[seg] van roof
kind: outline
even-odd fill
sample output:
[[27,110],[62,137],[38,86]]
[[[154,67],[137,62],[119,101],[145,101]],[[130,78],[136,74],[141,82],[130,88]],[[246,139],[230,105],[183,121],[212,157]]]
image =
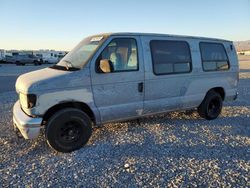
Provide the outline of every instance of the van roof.
[[117,32],[113,33],[102,33],[97,35],[114,36],[124,36],[122,35],[131,36],[151,36],[168,37],[185,38],[192,39],[209,40],[216,41],[227,42],[231,42],[233,41],[223,39],[213,38],[205,37],[193,36],[177,35],[168,34],[152,33],[142,33],[126,32]]

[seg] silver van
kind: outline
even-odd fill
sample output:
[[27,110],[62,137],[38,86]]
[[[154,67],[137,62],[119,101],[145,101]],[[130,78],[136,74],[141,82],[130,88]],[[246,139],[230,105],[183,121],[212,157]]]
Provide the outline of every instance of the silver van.
[[16,81],[16,90],[19,95],[19,100],[14,104],[13,115],[14,127],[18,128],[25,139],[35,139],[39,134],[41,129],[45,127],[45,136],[48,143],[53,149],[62,152],[70,152],[80,148],[87,143],[92,133],[92,129],[94,125],[137,118],[144,116],[172,111],[197,108],[199,115],[203,118],[210,120],[217,118],[221,111],[223,102],[237,99],[237,86],[239,79],[239,67],[236,52],[232,42],[224,40],[198,37],[179,36],[160,34],[126,33],[113,33],[111,34],[102,34],[88,37],[82,41],[57,64],[51,67],[21,75]]

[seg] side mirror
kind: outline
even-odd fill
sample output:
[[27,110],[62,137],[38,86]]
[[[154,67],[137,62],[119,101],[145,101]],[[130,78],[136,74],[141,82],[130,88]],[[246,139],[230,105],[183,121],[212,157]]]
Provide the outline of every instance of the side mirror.
[[99,66],[100,70],[104,73],[110,73],[111,72],[111,68],[110,63],[108,59],[102,59],[104,60],[100,60],[100,65]]

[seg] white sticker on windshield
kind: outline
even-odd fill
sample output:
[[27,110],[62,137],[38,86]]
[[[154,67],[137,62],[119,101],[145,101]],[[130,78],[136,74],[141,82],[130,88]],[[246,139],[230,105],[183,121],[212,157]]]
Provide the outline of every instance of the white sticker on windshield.
[[103,36],[99,36],[97,37],[93,37],[91,40],[91,42],[98,42],[102,40],[103,38]]

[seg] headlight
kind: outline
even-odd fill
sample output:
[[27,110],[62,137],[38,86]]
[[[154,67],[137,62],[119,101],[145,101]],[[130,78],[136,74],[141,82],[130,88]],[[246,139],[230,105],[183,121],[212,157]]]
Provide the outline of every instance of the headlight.
[[32,94],[26,94],[28,95],[20,93],[19,96],[21,106],[23,106],[25,108],[31,108],[35,106],[36,102],[36,95]]

